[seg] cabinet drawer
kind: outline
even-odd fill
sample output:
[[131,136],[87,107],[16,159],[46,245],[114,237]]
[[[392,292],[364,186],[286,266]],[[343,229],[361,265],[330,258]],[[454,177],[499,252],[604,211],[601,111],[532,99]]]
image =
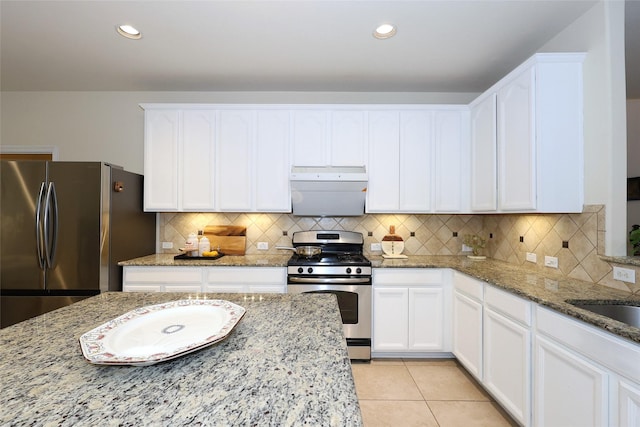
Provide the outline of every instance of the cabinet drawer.
[[201,268],[187,267],[126,267],[124,270],[124,283],[196,283],[200,284],[202,281],[202,272]]
[[640,345],[629,342],[600,330],[595,327],[551,310],[536,306],[536,317],[537,331],[553,338],[570,348],[622,375],[634,381],[640,381]]
[[207,284],[229,284],[233,283],[246,284],[286,284],[286,269],[283,267],[208,267],[205,274]]
[[444,280],[445,269],[409,269],[395,268],[383,269],[373,268],[373,285],[394,285],[403,286],[415,284],[416,285],[442,284]]
[[485,303],[493,309],[516,321],[521,323],[527,326],[531,326],[531,316],[532,312],[531,307],[531,302],[504,291],[498,289],[492,286],[487,286],[485,290],[484,297]]
[[483,287],[484,283],[480,281],[460,273],[454,271],[454,288],[461,293],[466,295],[479,301],[483,301]]

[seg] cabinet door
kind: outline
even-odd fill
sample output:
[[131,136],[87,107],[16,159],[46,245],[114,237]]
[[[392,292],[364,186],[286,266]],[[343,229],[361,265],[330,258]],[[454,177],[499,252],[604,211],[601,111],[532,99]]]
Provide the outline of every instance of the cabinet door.
[[325,166],[329,164],[328,147],[327,140],[328,136],[327,111],[307,111],[293,111],[293,166]]
[[484,315],[483,360],[483,385],[495,396],[498,401],[517,421],[526,426],[530,425],[530,376],[531,352],[530,348],[531,334],[527,328],[485,307]]
[[496,111],[496,94],[492,94],[471,108],[471,178],[470,182],[471,188],[471,211],[495,211],[497,207],[497,164]]
[[572,427],[606,426],[608,417],[607,411],[608,405],[607,378],[606,372],[582,357],[575,354],[553,342],[537,335],[535,346],[536,362],[533,370],[534,376],[534,425],[542,427],[554,427],[558,426]]
[[463,366],[475,377],[481,381],[482,377],[482,304],[454,290],[453,303],[453,353]]
[[331,116],[330,159],[330,165],[335,166],[361,166],[366,164],[365,114],[364,111],[332,111]]
[[251,111],[232,110],[226,111],[219,111],[218,138],[218,158],[216,164],[217,207],[222,211],[232,211],[236,212],[252,210],[252,186],[254,174],[252,157],[253,147],[253,136],[255,112]]
[[255,162],[256,167],[255,184],[255,210],[259,212],[291,212],[291,202],[289,184],[290,161],[289,157],[290,125],[289,111],[258,111],[257,116]]
[[256,284],[248,286],[248,293],[286,293],[286,285],[272,284]]
[[618,403],[617,407],[618,413],[617,415],[618,419],[613,425],[624,426],[640,426],[640,385],[622,379],[618,381]]
[[245,292],[245,285],[239,284],[230,283],[228,284],[205,284],[203,287],[203,292],[212,293],[240,293]]
[[168,284],[164,286],[163,292],[168,292],[191,293],[199,293],[202,291],[202,287],[199,285]]
[[433,112],[427,111],[406,111],[400,113],[399,167],[399,211],[416,213],[431,211],[431,189],[433,185],[433,170],[431,166],[433,162]]
[[145,115],[144,144],[144,211],[173,211],[178,210],[178,193],[179,131],[179,118],[180,114],[178,110],[146,110]]
[[501,210],[530,210],[536,208],[536,153],[534,117],[534,92],[535,76],[533,67],[526,70],[498,92],[497,100],[498,120],[498,147],[499,173],[498,178],[499,202]]
[[399,351],[408,349],[408,288],[385,287],[383,288],[374,288],[373,293],[373,331],[372,338],[374,351]]
[[399,120],[399,113],[394,111],[371,111],[369,115],[368,131],[369,139],[369,177],[366,208],[368,212],[395,212],[399,210],[399,200],[398,191],[400,179],[399,146],[400,125]]
[[123,286],[123,292],[162,292],[162,285],[140,284],[128,284],[124,283]]
[[180,208],[185,211],[207,211],[214,210],[214,170],[215,160],[214,156],[215,150],[215,113],[210,110],[183,110],[182,136],[181,141],[182,152],[179,170],[182,178],[180,187],[181,193],[180,197],[181,201]]
[[444,297],[442,288],[408,288],[408,320],[409,324],[408,335],[408,346],[410,350],[442,351],[444,346]]
[[468,175],[464,160],[467,155],[464,142],[463,121],[462,113],[457,111],[436,111],[435,116],[435,137],[434,141],[435,147],[435,161],[433,165],[435,172],[435,196],[434,211],[439,212],[458,212],[462,211],[463,185],[467,185],[467,180],[463,178]]

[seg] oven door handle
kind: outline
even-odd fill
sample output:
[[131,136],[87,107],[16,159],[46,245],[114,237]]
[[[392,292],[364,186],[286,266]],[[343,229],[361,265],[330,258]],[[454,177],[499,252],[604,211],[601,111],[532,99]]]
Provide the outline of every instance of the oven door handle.
[[361,284],[363,283],[368,284],[371,282],[371,278],[367,277],[350,278],[338,277],[333,278],[303,277],[289,277],[288,280],[291,283],[323,284]]

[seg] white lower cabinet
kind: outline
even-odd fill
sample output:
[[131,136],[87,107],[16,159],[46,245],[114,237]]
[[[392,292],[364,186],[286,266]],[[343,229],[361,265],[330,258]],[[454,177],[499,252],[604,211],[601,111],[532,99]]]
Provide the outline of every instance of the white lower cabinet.
[[492,286],[487,286],[485,290],[485,303],[483,331],[483,385],[510,414],[516,421],[525,426],[530,426],[531,378],[530,370],[531,364],[531,303],[521,298],[498,289]]
[[182,266],[176,267],[154,266],[150,267],[138,266],[124,266],[123,271],[123,292],[180,292],[197,293],[201,292],[218,293],[286,293],[286,268],[282,267],[194,267]]
[[382,356],[386,354],[398,356],[402,354],[415,355],[422,353],[445,352],[450,351],[450,294],[447,276],[451,271],[443,269],[373,269],[373,315],[372,354]]
[[212,267],[205,270],[205,282],[203,285],[203,292],[257,293],[286,293],[286,269],[279,267]]
[[453,353],[460,363],[478,380],[482,382],[482,354],[483,348],[482,344],[483,326],[483,283],[458,272],[453,272],[453,319],[452,323],[453,341]]
[[618,379],[615,383],[615,390],[617,393],[617,400],[618,402],[617,409],[614,413],[615,418],[612,420],[611,425],[616,426],[632,426],[636,427],[640,426],[640,384],[624,379]]
[[543,337],[537,337],[535,347],[536,357],[535,374],[535,425],[552,427],[559,426],[568,427],[573,426],[577,427],[602,426],[608,425],[607,400],[607,379],[606,372],[584,358]]
[[125,266],[123,269],[123,292],[200,292],[202,287],[202,269],[198,267],[165,267]]
[[535,426],[574,426],[578,427],[597,426],[640,426],[640,346],[580,321],[537,305],[536,310],[536,333],[534,341],[534,379],[533,420]]

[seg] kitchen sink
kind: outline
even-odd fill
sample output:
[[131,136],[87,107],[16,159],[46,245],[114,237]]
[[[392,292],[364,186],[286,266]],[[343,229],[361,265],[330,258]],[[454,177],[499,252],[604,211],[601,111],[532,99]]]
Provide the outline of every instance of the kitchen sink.
[[576,307],[596,313],[613,319],[631,326],[640,328],[640,302],[628,302],[615,301],[600,303],[602,302],[576,301],[566,301],[568,302]]

